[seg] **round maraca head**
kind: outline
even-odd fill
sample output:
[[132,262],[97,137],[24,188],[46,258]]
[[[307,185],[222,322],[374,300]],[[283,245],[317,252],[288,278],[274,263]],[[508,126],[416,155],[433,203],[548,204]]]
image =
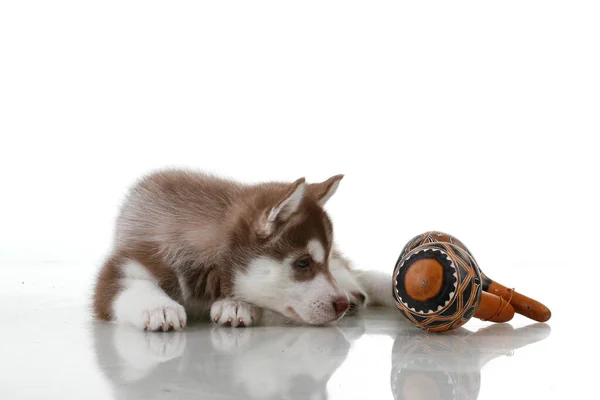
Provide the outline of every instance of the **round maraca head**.
[[466,251],[470,256],[474,259],[473,255],[467,247],[460,240],[453,236],[443,232],[437,231],[428,231],[414,237],[405,245],[399,257],[400,260],[403,257],[409,252],[418,247],[424,244],[438,242],[450,243],[459,247]]
[[476,263],[466,250],[451,243],[439,242],[430,242],[414,248],[399,259],[395,267],[393,277],[393,292],[396,305],[406,319],[422,329],[437,332],[441,332],[457,328],[465,324],[474,314],[479,304],[481,297],[481,275]]

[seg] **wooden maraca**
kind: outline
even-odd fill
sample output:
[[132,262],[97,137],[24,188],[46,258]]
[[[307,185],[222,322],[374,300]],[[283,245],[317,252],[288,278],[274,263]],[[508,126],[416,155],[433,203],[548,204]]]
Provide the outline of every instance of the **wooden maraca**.
[[[546,306],[539,302],[504,286],[487,277],[478,265],[477,267],[481,274],[483,291],[499,296],[504,300],[510,302],[515,312],[538,322],[547,322],[551,317],[551,312]],[[429,231],[416,236],[407,243],[401,253],[400,259],[409,252],[418,247],[427,243],[438,242],[450,243],[461,248],[466,251],[476,264],[474,257],[467,247],[458,239],[446,233],[437,231]]]
[[464,248],[448,242],[428,242],[402,253],[395,267],[393,277],[393,293],[396,305],[406,319],[422,329],[437,332],[447,331],[460,327],[473,317],[496,322],[508,322],[514,315],[514,309],[508,302],[497,296],[483,291],[481,272],[474,259]]

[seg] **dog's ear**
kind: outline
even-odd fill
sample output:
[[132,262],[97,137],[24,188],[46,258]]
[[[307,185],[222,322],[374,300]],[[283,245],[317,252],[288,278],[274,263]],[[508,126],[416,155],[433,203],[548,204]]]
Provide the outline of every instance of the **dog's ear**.
[[300,178],[291,184],[290,188],[282,198],[278,202],[275,206],[268,210],[266,214],[262,216],[259,222],[259,235],[266,236],[272,235],[276,222],[284,222],[293,214],[298,210],[305,196],[306,188],[305,178]]
[[310,184],[308,189],[315,198],[320,206],[324,206],[329,199],[334,195],[341,181],[344,176],[343,174],[332,176],[332,177],[323,182],[314,184]]

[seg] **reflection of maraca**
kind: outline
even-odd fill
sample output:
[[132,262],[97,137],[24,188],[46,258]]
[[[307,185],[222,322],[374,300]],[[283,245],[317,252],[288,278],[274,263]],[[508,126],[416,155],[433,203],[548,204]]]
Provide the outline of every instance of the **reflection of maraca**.
[[445,335],[413,334],[402,332],[396,336],[392,351],[391,387],[394,398],[398,400],[427,399],[451,399],[474,400],[478,398],[481,384],[481,369],[490,361],[500,356],[513,355],[515,350],[543,340],[552,333],[548,325],[541,323],[515,329],[509,324],[493,324],[475,332],[460,328]]
[[482,278],[479,268],[474,260],[465,249],[449,242],[429,242],[403,252],[395,267],[393,277],[393,292],[397,308],[401,311],[403,316],[415,325],[425,330],[439,332],[447,331],[462,326],[472,317],[499,322],[509,321],[514,315],[514,310],[509,303],[499,297],[482,291]]
[[[545,322],[549,320],[551,316],[551,312],[546,306],[539,302],[521,294],[498,283],[487,277],[478,266],[482,280],[482,285],[483,291],[499,296],[504,300],[509,302],[516,312],[529,318],[539,322]],[[454,237],[445,233],[436,231],[430,231],[419,235],[410,240],[401,252],[400,259],[409,252],[422,245],[434,242],[439,242],[450,243],[461,248],[466,251],[476,264],[475,260],[472,254],[468,249],[461,241]]]

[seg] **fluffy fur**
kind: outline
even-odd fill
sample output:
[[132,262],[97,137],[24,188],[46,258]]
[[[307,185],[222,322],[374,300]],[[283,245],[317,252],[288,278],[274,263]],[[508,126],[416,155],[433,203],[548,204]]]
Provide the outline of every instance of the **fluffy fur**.
[[323,207],[336,191],[343,176],[338,174],[323,182],[309,184],[302,178],[290,183],[272,182],[249,185],[193,171],[179,170],[164,170],[145,176],[132,187],[122,206],[117,220],[113,250],[100,271],[94,293],[94,310],[97,317],[154,331],[184,328],[189,318],[209,316],[214,323],[235,326],[250,326],[258,323],[266,312],[298,323],[319,325],[335,321],[364,305],[372,298],[377,304],[390,305],[390,276],[381,276],[353,271],[348,260],[335,249],[332,222]]

